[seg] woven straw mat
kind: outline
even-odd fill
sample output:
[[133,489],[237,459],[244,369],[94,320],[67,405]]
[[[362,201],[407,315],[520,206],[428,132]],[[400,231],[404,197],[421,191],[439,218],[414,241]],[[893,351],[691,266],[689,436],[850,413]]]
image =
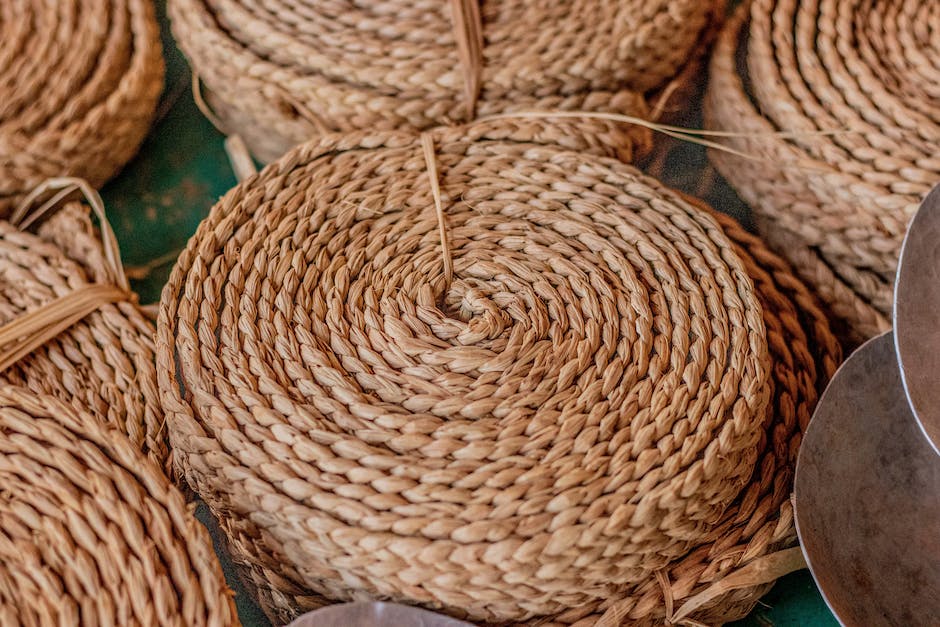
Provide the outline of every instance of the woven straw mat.
[[[888,328],[898,254],[908,220],[928,191],[940,180],[940,2],[915,0],[831,0],[800,2],[793,0],[757,0],[741,8],[722,34],[711,64],[711,79],[706,98],[706,122],[710,128],[749,133],[750,137],[730,140],[732,146],[762,158],[754,162],[714,151],[711,155],[716,166],[754,210],[760,230],[774,247],[784,253],[844,326],[843,335],[857,342]],[[787,136],[771,136],[776,129],[794,133]],[[817,131],[840,131],[825,136]]]
[[0,389],[0,483],[4,497],[0,499],[0,625],[53,626],[57,625],[219,627],[238,624],[234,605],[207,532],[191,513],[181,493],[168,480],[122,433],[99,424],[94,418],[46,395],[36,395],[12,385]]
[[[299,147],[231,191],[215,206],[181,256],[163,295],[157,328],[158,376],[175,458],[187,479],[213,510],[267,613],[280,622],[330,601],[378,597],[427,606],[479,622],[661,624],[665,614],[663,573],[674,605],[747,562],[794,541],[788,494],[797,445],[818,393],[838,361],[838,347],[812,298],[781,261],[731,222],[727,235],[713,216],[593,146],[579,151],[560,146],[580,128],[527,120],[437,129],[427,136],[388,132],[325,136]],[[766,587],[717,598],[701,615],[723,621],[744,614]],[[455,274],[448,287],[430,171],[439,174],[443,223]]]
[[82,177],[97,187],[109,179],[135,154],[149,127],[162,86],[163,68],[159,32],[151,0],[0,0],[0,217],[5,216],[24,194],[48,177],[71,175]]
[[[579,3],[528,0],[425,2],[394,0],[372,3],[313,0],[284,0],[262,3],[245,0],[169,0],[168,9],[175,37],[204,86],[206,97],[226,133],[240,133],[255,156],[269,162],[294,145],[326,131],[423,129],[495,113],[532,109],[593,110],[649,116],[651,108],[680,108],[699,74],[700,61],[714,29],[708,28],[723,17],[725,0],[591,0]],[[465,23],[476,24],[480,30],[456,28]]]
[[[49,394],[125,432],[135,446],[145,451],[160,464],[167,463],[166,431],[156,384],[153,338],[155,328],[134,303],[129,301],[101,305],[93,312],[0,374],[0,382],[26,387],[34,393]],[[44,223],[36,233],[23,231],[4,221],[0,221],[0,324],[27,317],[39,307],[91,284],[111,283],[113,279],[98,236],[93,228],[85,205],[76,202],[69,204]]]

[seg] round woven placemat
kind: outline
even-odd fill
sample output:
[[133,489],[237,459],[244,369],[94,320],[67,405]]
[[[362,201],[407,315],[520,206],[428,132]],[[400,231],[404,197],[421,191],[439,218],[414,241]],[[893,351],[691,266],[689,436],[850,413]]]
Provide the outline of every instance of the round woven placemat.
[[[133,444],[162,464],[167,463],[166,431],[156,383],[153,337],[154,327],[128,293],[127,300],[104,304],[0,373],[0,382],[26,387],[34,393],[49,394],[125,432]],[[107,258],[84,204],[73,202],[66,205],[33,232],[24,231],[0,219],[0,326],[28,318],[45,305],[95,284],[111,285],[116,282],[112,265]]]
[[149,126],[162,88],[163,64],[158,30],[152,0],[1,0],[0,5],[0,216],[5,216],[24,194],[48,177],[71,175],[82,177],[97,187],[109,179],[135,154]]
[[[658,570],[669,574],[672,603],[793,538],[787,499],[798,435],[839,352],[813,300],[779,260],[738,230],[733,233],[755,256],[727,237],[713,217],[629,166],[598,154],[600,146],[567,149],[578,129],[544,122],[505,120],[415,135],[394,132],[329,136],[301,146],[225,195],[184,251],[163,294],[157,332],[158,374],[175,457],[188,481],[214,511],[268,614],[280,621],[329,601],[379,597],[426,605],[477,621],[608,622],[622,615],[660,622],[667,612]],[[712,602],[718,616],[752,603],[762,588]],[[442,219],[437,217],[434,193],[440,190]]]
[[219,627],[238,624],[234,604],[206,531],[192,514],[183,497],[162,472],[121,433],[103,425],[86,413],[78,412],[55,399],[7,385],[0,392],[0,616],[3,625],[195,626]]
[[[721,36],[711,64],[711,80],[706,97],[706,122],[710,128],[748,133],[753,136],[728,140],[733,146],[763,159],[748,161],[714,151],[713,162],[755,212],[760,230],[816,289],[834,314],[846,323],[845,334],[855,342],[887,329],[898,253],[908,219],[926,193],[940,180],[940,38],[940,3],[915,0],[827,0],[804,2],[793,0],[756,0],[740,9]],[[777,129],[793,133],[786,136],[772,136]]]
[[[698,62],[711,35],[709,27],[723,17],[724,0],[593,0],[579,3],[525,0],[478,2],[474,0],[421,3],[399,0],[370,3],[325,2],[318,0],[281,0],[269,4],[238,0],[172,0],[167,4],[175,37],[205,87],[206,96],[224,131],[241,135],[256,156],[269,162],[294,145],[327,131],[422,129],[495,113],[528,109],[581,109],[647,115],[654,109],[673,109],[688,95],[690,85]],[[482,24],[482,38],[474,38],[475,30],[456,28],[465,23]]]

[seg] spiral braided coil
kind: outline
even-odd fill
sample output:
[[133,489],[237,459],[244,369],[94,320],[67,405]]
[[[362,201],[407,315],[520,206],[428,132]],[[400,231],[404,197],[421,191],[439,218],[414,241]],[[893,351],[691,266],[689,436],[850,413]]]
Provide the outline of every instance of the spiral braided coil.
[[[717,151],[711,154],[714,164],[755,211],[759,228],[770,243],[788,257],[802,277],[816,289],[834,315],[843,321],[842,335],[856,342],[888,328],[897,260],[907,221],[928,191],[940,181],[940,36],[940,3],[915,0],[812,0],[756,0],[740,8],[721,36],[711,63],[711,80],[705,98],[707,126],[751,135],[729,139],[732,146],[763,159],[748,162]],[[780,129],[788,135],[773,136]]]
[[[378,596],[438,608],[478,622],[592,622],[607,613],[661,621],[664,609],[654,572],[672,568],[685,593],[792,539],[792,520],[786,500],[796,445],[821,386],[838,362],[838,348],[810,295],[761,244],[728,223],[730,239],[714,216],[605,153],[603,144],[577,143],[581,127],[525,119],[434,130],[434,149],[454,278],[448,286],[427,161],[418,136],[400,131],[327,136],[302,145],[225,195],[182,254],[163,295],[157,333],[158,375],[176,461],[192,486],[214,510],[269,615],[281,621],[325,602]],[[755,600],[761,590],[743,591],[710,608],[722,617]]]

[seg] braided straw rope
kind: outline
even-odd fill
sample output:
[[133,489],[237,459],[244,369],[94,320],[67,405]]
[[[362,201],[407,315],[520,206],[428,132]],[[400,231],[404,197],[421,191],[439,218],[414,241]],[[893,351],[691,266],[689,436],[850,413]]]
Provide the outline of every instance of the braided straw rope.
[[0,0],[0,218],[19,202],[19,198],[49,176],[75,175],[86,179],[96,187],[108,180],[135,154],[149,127],[162,86],[163,64],[157,24],[151,0]]
[[[61,178],[38,187],[15,214],[16,224],[0,220],[0,361],[3,365],[0,382],[26,387],[34,393],[51,395],[125,432],[135,446],[145,451],[160,464],[167,464],[166,432],[156,384],[153,324],[141,312],[123,274],[114,236],[104,219],[100,237],[92,227],[86,206],[76,202],[58,202],[80,185],[100,214],[101,199],[84,182]],[[55,208],[58,212],[43,223],[36,234],[22,230],[30,221]],[[60,192],[41,207],[33,208],[32,198],[50,189]],[[68,306],[74,297],[84,295],[87,306],[72,310],[79,315],[69,318]],[[35,325],[40,314],[50,318],[51,326],[42,324],[30,335],[24,327]],[[63,320],[71,324],[55,324]]]
[[[488,1],[458,0],[414,4],[411,0],[387,0],[371,3],[313,0],[280,0],[262,3],[249,0],[169,0],[168,9],[176,39],[206,87],[208,98],[225,133],[240,133],[256,156],[269,162],[294,145],[326,131],[422,129],[496,113],[536,108],[554,110],[597,110],[648,115],[647,95],[660,109],[673,107],[688,91],[714,23],[721,19],[725,0],[589,0],[584,2],[517,0]],[[659,98],[667,87],[673,98]]]
[[[789,257],[802,276],[816,287],[830,309],[848,325],[847,335],[857,341],[887,328],[898,253],[908,219],[928,190],[940,180],[940,37],[940,3],[915,0],[813,0],[754,0],[749,9],[743,6],[722,35],[712,61],[710,82],[706,98],[706,121],[710,128],[751,133],[731,140],[732,146],[767,159],[748,162],[714,152],[713,162],[757,213],[759,226],[770,242]],[[779,129],[797,132],[776,137],[768,133]],[[816,130],[850,131],[825,135]],[[736,62],[742,55],[748,73]]]
[[220,627],[238,624],[232,599],[206,531],[189,510],[181,493],[124,435],[49,396],[35,395],[22,388],[7,386],[0,390],[0,611],[0,625],[55,625]]
[[[299,147],[227,193],[181,255],[163,295],[157,329],[158,375],[175,458],[191,485],[211,507],[268,614],[281,622],[325,602],[380,597],[433,607],[480,622],[497,621],[618,624],[622,617],[659,624],[665,615],[662,578],[675,605],[741,566],[794,540],[787,495],[796,448],[820,386],[835,367],[839,350],[811,297],[779,260],[736,227],[730,240],[713,217],[593,145],[574,146],[579,127],[518,118],[437,130],[420,138],[400,131],[325,136]],[[701,604],[703,612],[725,617],[751,605],[765,588],[752,586]]]

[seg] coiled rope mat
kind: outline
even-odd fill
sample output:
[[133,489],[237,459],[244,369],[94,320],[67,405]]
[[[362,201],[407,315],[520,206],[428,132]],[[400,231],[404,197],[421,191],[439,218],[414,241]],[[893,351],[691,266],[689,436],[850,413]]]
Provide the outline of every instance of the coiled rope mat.
[[[804,279],[813,285],[831,310],[849,326],[845,334],[857,341],[887,329],[898,253],[908,219],[931,187],[940,180],[940,3],[915,0],[814,0],[754,0],[749,9],[742,7],[723,33],[714,55],[706,101],[706,122],[710,128],[751,133],[751,138],[730,138],[730,145],[766,159],[746,162],[723,153],[712,153],[714,164],[755,211],[759,227],[769,242],[789,258]],[[778,129],[797,132],[779,137],[767,134]],[[815,131],[843,131],[826,135]]]
[[207,532],[191,513],[181,493],[169,481],[160,468],[149,460],[121,433],[51,397],[34,394],[12,385],[0,390],[0,612],[2,625],[198,626],[238,625],[235,608]]
[[[838,348],[810,295],[760,243],[734,228],[730,240],[713,217],[632,168],[593,149],[571,150],[560,145],[580,128],[528,119],[440,129],[422,137],[396,132],[325,136],[303,145],[226,194],[183,252],[163,294],[157,332],[158,374],[175,459],[192,486],[212,508],[268,613],[279,622],[325,602],[378,596],[433,607],[480,622],[619,624],[622,619],[659,623],[686,598],[794,538],[787,494],[797,446],[817,394],[838,360]],[[705,602],[703,614],[731,618],[747,610],[761,591],[752,580],[745,591]]]
[[20,198],[48,177],[71,175],[85,178],[96,188],[112,176],[135,154],[149,126],[162,88],[163,61],[154,9],[151,0],[0,0],[0,218],[8,214]]
[[[89,203],[103,217],[100,198],[85,182],[62,178],[45,183],[29,196],[9,221],[0,221],[0,362],[0,382],[22,386],[35,393],[48,394],[125,432],[135,446],[145,451],[160,464],[167,463],[166,431],[156,384],[153,325],[141,312],[124,276],[116,241],[105,219],[99,236],[93,228],[85,205],[71,200],[80,186],[87,195]],[[69,298],[85,295],[88,307],[79,306],[75,316],[69,319]],[[41,314],[48,314],[49,323],[31,333],[19,325],[34,323]],[[57,211],[34,232],[21,230],[53,210]],[[31,201],[48,191],[56,192],[46,203]]]
[[536,108],[554,110],[591,110],[648,115],[647,96],[659,111],[674,107],[687,95],[714,25],[723,16],[724,0],[592,0],[584,2],[517,0],[479,2],[475,0],[418,3],[396,0],[371,3],[311,0],[281,0],[261,3],[243,0],[169,0],[168,9],[176,39],[202,82],[224,132],[241,134],[254,155],[269,162],[294,145],[326,131],[422,129],[496,113]]

